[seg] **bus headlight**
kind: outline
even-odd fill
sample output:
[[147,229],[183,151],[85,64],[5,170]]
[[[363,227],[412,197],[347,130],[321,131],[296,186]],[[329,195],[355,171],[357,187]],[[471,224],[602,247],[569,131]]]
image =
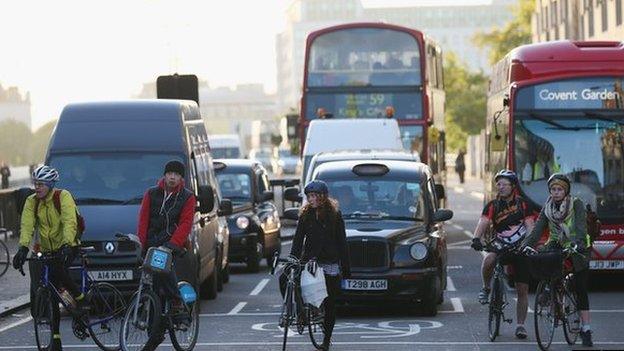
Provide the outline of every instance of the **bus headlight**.
[[249,220],[247,217],[243,216],[236,218],[236,224],[238,228],[243,230],[247,228],[249,225]]
[[410,247],[410,255],[414,260],[419,261],[420,261],[426,258],[428,253],[428,250],[425,244],[419,242],[414,244]]

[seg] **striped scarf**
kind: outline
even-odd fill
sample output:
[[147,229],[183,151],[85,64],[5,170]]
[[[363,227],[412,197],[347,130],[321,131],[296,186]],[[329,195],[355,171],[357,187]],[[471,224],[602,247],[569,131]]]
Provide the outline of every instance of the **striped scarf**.
[[563,234],[565,238],[570,239],[570,230],[571,230],[565,222],[569,219],[573,212],[572,210],[572,201],[570,196],[566,196],[560,204],[556,204],[550,195],[544,207],[544,213],[550,222],[551,224],[551,236],[554,236],[558,238]]

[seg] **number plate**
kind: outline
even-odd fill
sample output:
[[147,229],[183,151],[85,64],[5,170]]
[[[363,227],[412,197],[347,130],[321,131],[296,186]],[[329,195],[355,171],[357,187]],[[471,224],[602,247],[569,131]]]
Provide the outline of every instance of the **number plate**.
[[112,271],[90,271],[89,276],[95,281],[118,281],[133,280],[133,270],[114,270]]
[[387,280],[369,280],[351,279],[342,280],[342,288],[345,290],[387,290]]
[[624,261],[620,260],[593,260],[591,261],[590,262],[590,269],[595,270],[599,270],[604,269],[608,270],[611,269],[624,270]]

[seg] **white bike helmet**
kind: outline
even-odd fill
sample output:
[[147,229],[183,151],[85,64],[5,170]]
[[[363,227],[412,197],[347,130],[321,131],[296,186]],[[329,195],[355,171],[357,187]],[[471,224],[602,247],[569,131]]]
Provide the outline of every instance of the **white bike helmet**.
[[46,165],[42,165],[33,171],[32,176],[33,181],[51,182],[55,182],[59,180],[59,175],[56,169],[50,167]]

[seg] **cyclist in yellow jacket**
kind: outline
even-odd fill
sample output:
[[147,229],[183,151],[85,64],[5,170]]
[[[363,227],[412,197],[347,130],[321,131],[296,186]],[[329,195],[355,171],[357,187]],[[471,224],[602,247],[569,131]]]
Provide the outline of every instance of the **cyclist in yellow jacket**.
[[[21,269],[26,259],[32,239],[36,229],[39,236],[37,244],[43,253],[59,253],[62,258],[61,262],[50,263],[50,277],[56,286],[64,286],[80,304],[84,297],[77,286],[69,276],[68,267],[75,255],[75,247],[80,244],[76,236],[77,230],[76,205],[70,193],[66,190],[60,190],[60,212],[54,204],[54,186],[59,179],[59,175],[56,169],[44,165],[37,168],[32,174],[35,192],[27,198],[22,212],[19,248],[13,260],[14,269]],[[54,337],[50,350],[62,350],[59,328],[60,316],[58,304],[54,304],[52,326]],[[38,277],[30,277],[34,283],[38,281]]]

